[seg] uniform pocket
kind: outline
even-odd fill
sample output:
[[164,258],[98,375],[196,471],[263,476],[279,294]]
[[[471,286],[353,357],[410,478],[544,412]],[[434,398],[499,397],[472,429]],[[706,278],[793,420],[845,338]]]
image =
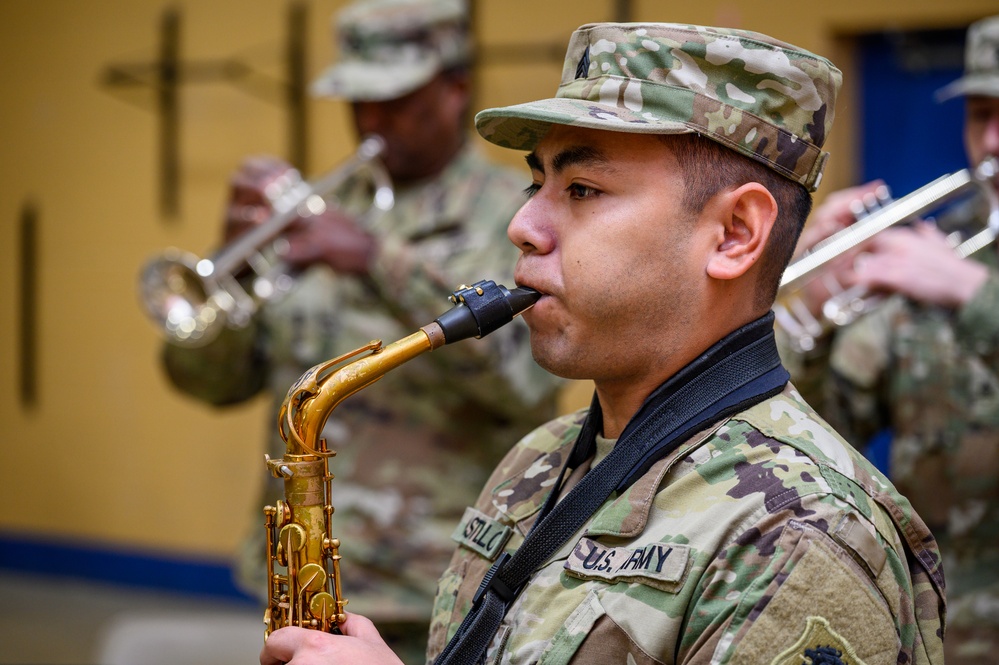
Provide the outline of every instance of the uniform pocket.
[[[600,602],[596,591],[591,591],[556,632],[548,647],[544,650],[537,665],[560,665],[569,662],[592,631],[598,620],[606,614]],[[604,662],[597,660],[591,662]]]
[[657,660],[641,649],[637,643],[607,612],[600,599],[600,594],[594,589],[577,608],[558,631],[538,661],[539,665],[561,665],[573,662],[584,663],[600,663],[623,662],[632,665],[662,665],[662,661]]

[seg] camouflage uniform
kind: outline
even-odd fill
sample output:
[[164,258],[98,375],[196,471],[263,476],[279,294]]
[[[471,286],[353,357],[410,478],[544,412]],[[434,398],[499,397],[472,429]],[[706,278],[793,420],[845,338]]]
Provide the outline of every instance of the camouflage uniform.
[[[526,326],[519,319],[480,342],[470,342],[419,357],[340,405],[329,419],[323,435],[338,455],[329,463],[333,474],[334,536],[341,538],[343,584],[350,610],[368,615],[387,633],[396,628],[417,635],[421,657],[437,579],[453,551],[449,532],[513,441],[553,416],[559,379],[538,368],[531,356]],[[486,278],[513,287],[513,269],[519,253],[506,236],[506,226],[524,199],[525,176],[489,163],[467,144],[437,176],[396,190],[394,207],[389,212],[365,214],[371,199],[368,183],[357,177],[329,196],[341,210],[359,216],[360,225],[377,238],[379,250],[368,275],[360,278],[338,276],[324,264],[314,266],[297,275],[291,292],[263,307],[248,329],[227,331],[203,348],[164,347],[164,362],[173,382],[181,389],[211,404],[233,404],[266,390],[274,401],[273,417],[267,423],[269,455],[282,456],[286,450],[276,427],[276,414],[290,386],[310,367],[379,339],[388,343],[409,335],[450,307],[446,297],[459,285]],[[386,31],[415,29],[412,15],[400,26],[386,23],[404,8],[452,30],[459,2],[390,0],[352,8],[339,19],[360,64],[343,52],[348,76],[335,66],[315,84],[327,94],[344,93],[359,75],[367,99],[400,95],[462,55],[461,50],[427,48],[405,69],[405,60],[384,60],[397,75],[380,77],[359,67],[378,55],[378,45],[402,48],[394,39],[356,38],[358,20],[371,29],[371,11]],[[269,478],[264,497],[253,508],[252,531],[239,561],[242,586],[261,596],[265,590],[262,506],[281,497],[281,483]],[[435,36],[450,45],[452,37],[427,30],[417,37]]]
[[[882,447],[889,440],[889,476],[926,521],[937,538],[947,573],[948,635],[946,660],[950,663],[999,663],[999,257],[993,244],[970,257],[989,267],[989,277],[968,303],[956,309],[921,304],[900,295],[893,296],[864,317],[820,340],[816,350],[804,355],[787,348],[781,352],[804,396],[848,440],[859,444],[876,440]],[[941,90],[942,97],[971,94],[999,97],[999,16],[977,23],[969,30],[965,77]],[[988,212],[984,202],[975,198],[940,216],[937,223],[945,233],[958,232],[966,237],[982,228]]]
[[[625,492],[608,500],[573,539],[535,574],[509,611],[487,658],[487,663],[626,663],[723,662],[768,663],[836,662],[898,663],[942,662],[942,574],[929,531],[894,488],[863,458],[832,432],[789,385],[779,394],[695,436],[659,462]],[[478,546],[485,531],[507,537],[506,550],[515,551],[532,525],[580,429],[584,412],[555,420],[523,439],[501,464],[454,536],[461,544],[439,586],[428,656],[435,657],[470,607],[471,598],[496,552]],[[823,649],[840,651],[843,660],[817,660]]]
[[[943,574],[934,538],[907,502],[875,468],[834,433],[788,384],[783,392],[709,428],[667,455],[619,496],[611,496],[567,543],[533,575],[508,610],[487,654],[487,663],[604,663],[742,662],[751,663],[942,663]],[[479,113],[478,131],[494,143],[530,150],[553,124],[648,134],[700,133],[814,191],[827,155],[820,149],[830,126],[839,73],[828,61],[757,33],[671,24],[593,24],[577,29],[570,42],[557,98]],[[460,544],[438,588],[427,661],[438,656],[469,611],[481,578],[501,551],[515,551],[522,543],[566,461],[584,418],[582,411],[553,421],[524,438],[497,468],[475,506],[468,510],[452,537]],[[597,458],[616,442],[597,439]],[[567,485],[588,471],[586,463],[570,475]]]

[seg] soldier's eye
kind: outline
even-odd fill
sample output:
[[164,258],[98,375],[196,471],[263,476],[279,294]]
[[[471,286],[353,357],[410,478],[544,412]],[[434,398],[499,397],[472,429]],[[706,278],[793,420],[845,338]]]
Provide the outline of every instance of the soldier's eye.
[[596,195],[600,192],[592,187],[576,183],[568,185],[567,190],[571,199],[585,199]]

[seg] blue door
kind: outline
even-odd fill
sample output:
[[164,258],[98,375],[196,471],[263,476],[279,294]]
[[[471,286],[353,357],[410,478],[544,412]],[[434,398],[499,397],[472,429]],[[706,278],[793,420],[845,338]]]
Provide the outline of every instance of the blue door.
[[[899,198],[941,176],[968,166],[964,152],[962,133],[964,105],[960,98],[938,103],[934,97],[937,90],[962,75],[966,27],[954,29],[877,33],[860,36],[859,40],[860,84],[860,183],[881,177],[888,185],[894,198]],[[866,445],[864,453],[879,469],[890,476],[889,462],[892,431],[884,430],[873,437]]]
[[966,27],[952,29],[878,33],[863,36],[859,39],[860,63],[860,130],[861,183],[879,177],[887,182],[896,199],[941,176],[967,166],[962,140],[964,106],[961,98],[939,103],[934,98],[935,91],[961,76]]

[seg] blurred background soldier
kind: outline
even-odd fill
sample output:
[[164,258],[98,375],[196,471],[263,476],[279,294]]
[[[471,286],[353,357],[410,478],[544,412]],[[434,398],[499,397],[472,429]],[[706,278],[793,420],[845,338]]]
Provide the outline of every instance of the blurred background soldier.
[[[861,254],[844,255],[829,268],[843,286],[857,285],[892,295],[884,305],[822,340],[807,354],[783,350],[789,367],[798,367],[795,383],[812,403],[848,441],[884,443],[890,436],[889,474],[939,538],[946,573],[948,606],[947,663],[999,662],[999,270],[995,243],[962,260],[944,234],[959,231],[965,236],[982,228],[997,194],[995,181],[989,195],[962,202],[939,217],[936,225],[925,223],[885,230],[864,246]],[[972,169],[988,157],[999,157],[999,19],[998,15],[973,24],[968,31],[964,76],[937,93],[940,100],[964,96],[967,109],[964,130],[966,154]],[[879,182],[833,193],[815,212],[798,246],[805,249],[855,220],[849,205],[874,191]],[[823,294],[813,294],[812,310],[819,312]]]
[[[329,211],[297,222],[283,237],[280,258],[294,269],[295,283],[288,295],[261,308],[249,329],[226,332],[204,348],[189,349],[167,344],[162,353],[167,373],[179,389],[218,406],[244,401],[264,389],[272,394],[276,411],[290,386],[310,367],[381,338],[387,343],[406,336],[448,308],[447,297],[459,284],[485,279],[512,286],[517,251],[506,238],[506,226],[524,198],[525,177],[490,164],[471,147],[467,134],[471,45],[466,9],[459,0],[380,0],[349,5],[333,21],[340,59],[314,83],[314,94],[349,100],[357,136],[378,134],[388,145],[382,159],[395,187],[395,206],[385,213],[364,213],[371,201],[370,183],[349,181],[330,197]],[[525,327],[518,321],[477,344],[460,345],[446,354],[428,354],[393,372],[393,381],[380,382],[339,406],[323,434],[337,454],[332,463],[335,536],[342,540],[344,587],[350,610],[367,613],[404,653],[407,636],[414,635],[416,660],[422,658],[435,584],[453,549],[450,533],[507,446],[553,414],[557,380],[533,364]],[[267,192],[291,167],[275,158],[251,158],[234,175],[225,228],[226,241],[272,215]],[[280,498],[279,482],[271,478],[255,512],[238,573],[245,588],[260,597],[266,592],[261,507]],[[286,449],[271,419],[267,425],[270,455],[279,457]]]

